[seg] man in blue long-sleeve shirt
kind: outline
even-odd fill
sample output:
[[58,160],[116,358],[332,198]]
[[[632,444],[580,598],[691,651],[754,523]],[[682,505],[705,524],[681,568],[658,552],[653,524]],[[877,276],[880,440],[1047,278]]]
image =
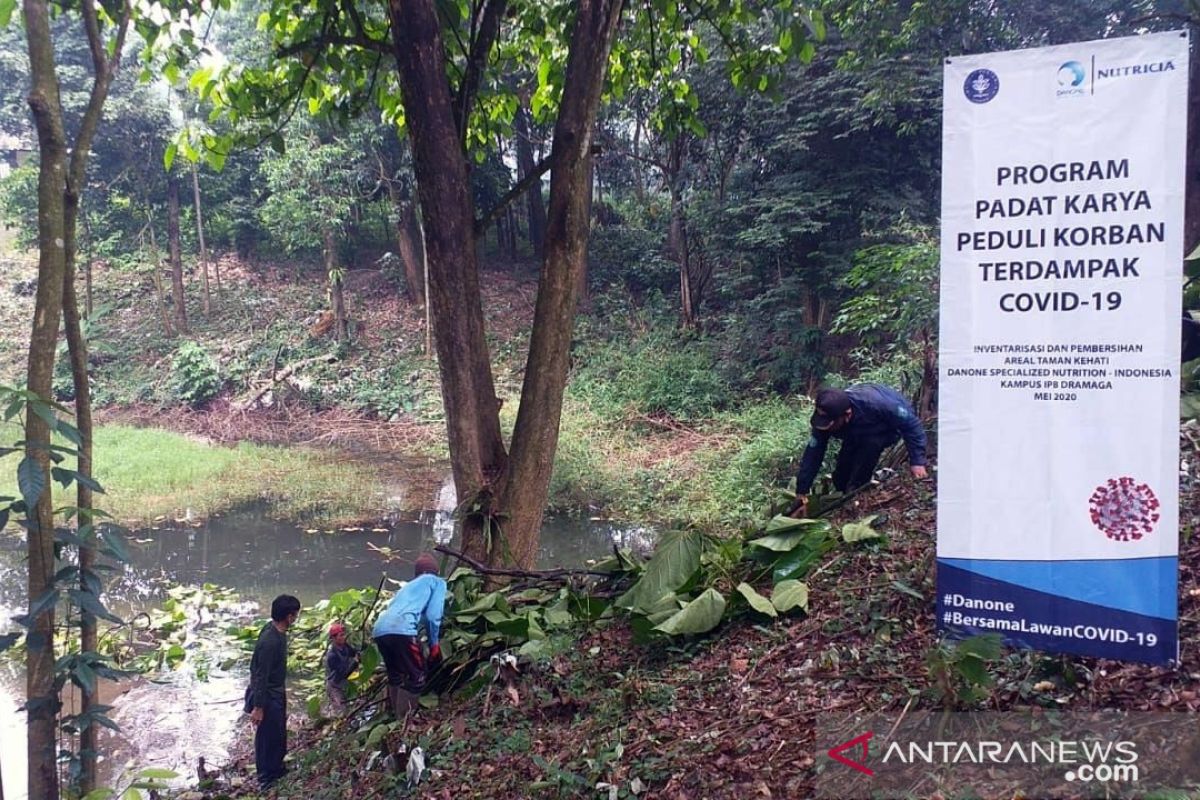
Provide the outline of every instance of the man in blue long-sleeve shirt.
[[892,388],[875,384],[861,384],[845,390],[827,388],[818,392],[811,423],[812,435],[802,456],[796,480],[797,500],[790,513],[794,518],[807,515],[808,493],[822,465],[831,436],[843,440],[832,477],[834,488],[846,493],[869,483],[884,449],[904,439],[913,476],[922,480],[927,476],[925,455],[926,438],[923,426],[909,403]]
[[[400,718],[415,707],[418,698],[425,685],[427,670],[435,669],[442,660],[439,640],[447,589],[446,581],[437,575],[436,561],[430,554],[422,554],[415,562],[415,577],[398,592],[374,625],[372,634],[385,663],[388,679],[388,697],[396,717]],[[428,666],[423,656],[418,634],[422,621],[427,629],[429,648]]]

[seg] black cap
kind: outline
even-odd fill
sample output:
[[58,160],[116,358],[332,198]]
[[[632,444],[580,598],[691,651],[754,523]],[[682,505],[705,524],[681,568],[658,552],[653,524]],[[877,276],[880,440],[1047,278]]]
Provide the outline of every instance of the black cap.
[[834,388],[821,389],[817,394],[815,402],[816,409],[811,419],[811,428],[818,430],[825,430],[831,427],[838,420],[843,417],[851,407],[849,395],[843,390]]

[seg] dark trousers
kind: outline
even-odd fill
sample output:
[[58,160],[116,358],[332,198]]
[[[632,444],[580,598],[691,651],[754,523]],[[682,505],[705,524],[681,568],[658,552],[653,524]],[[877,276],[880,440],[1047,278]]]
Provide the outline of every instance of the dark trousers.
[[395,634],[386,634],[374,639],[384,661],[390,686],[399,686],[415,694],[420,694],[424,687],[426,676],[425,665],[418,640],[414,636]]
[[255,761],[257,777],[261,788],[266,789],[287,773],[283,763],[287,748],[286,711],[286,699],[282,696],[272,695],[264,709],[264,715],[255,732]]
[[832,476],[833,485],[839,492],[849,492],[869,483],[884,450],[897,442],[899,437],[880,437],[878,438],[848,438],[843,441]]

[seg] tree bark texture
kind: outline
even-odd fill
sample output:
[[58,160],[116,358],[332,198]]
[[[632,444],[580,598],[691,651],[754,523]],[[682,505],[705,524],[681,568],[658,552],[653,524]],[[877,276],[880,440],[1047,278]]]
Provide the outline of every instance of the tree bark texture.
[[156,294],[156,302],[159,312],[160,321],[166,336],[170,337],[176,334],[171,322],[170,315],[167,310],[166,295],[162,278],[161,261],[152,219],[151,217],[148,228],[151,242],[152,276]]
[[394,180],[386,180],[390,200],[397,214],[396,229],[397,244],[405,275],[406,297],[412,305],[425,305],[425,286],[419,241],[420,233],[415,198],[404,198]]
[[[543,200],[541,181],[537,181],[529,187],[526,193],[526,200],[529,225],[529,241],[536,256],[542,257],[546,223],[546,214]],[[524,98],[515,118],[516,150],[519,177],[524,178],[535,170],[535,162],[531,139],[531,120]]]
[[[49,6],[38,0],[24,0],[23,6],[30,65],[30,91],[28,99],[37,132],[40,159],[38,183],[38,281],[28,355],[27,388],[43,399],[50,400],[66,267],[64,209],[68,156],[48,14]],[[56,758],[56,722],[59,703],[54,684],[54,632],[55,610],[53,604],[28,620],[26,662],[28,800],[57,800],[59,793]],[[50,428],[33,410],[27,410],[25,423],[26,457],[38,465],[44,487],[29,514],[27,537],[28,569],[27,591],[30,607],[51,588],[55,572],[53,507],[49,460]]]
[[180,207],[178,182],[172,177],[168,176],[167,186],[168,214],[168,256],[171,270],[175,325],[178,331],[183,334],[189,333],[184,289],[180,233]]
[[433,0],[389,0],[389,16],[394,52],[412,148],[425,235],[429,271],[428,298],[438,359],[453,474],[460,505],[465,551],[482,561],[490,557],[483,532],[494,511],[491,484],[504,472],[506,456],[501,435],[496,394],[485,337],[475,244],[467,158],[459,137],[446,72],[445,51],[436,4]]
[[331,227],[325,225],[322,229],[324,248],[324,258],[327,276],[328,286],[335,326],[336,338],[339,344],[346,344],[349,340],[348,320],[344,296],[343,280],[337,266],[336,255],[336,239]]
[[577,3],[561,106],[553,136],[553,163],[544,257],[519,411],[512,439],[509,476],[501,497],[501,506],[508,516],[506,538],[515,564],[528,569],[536,563],[539,536],[559,434],[563,394],[566,383],[580,278],[584,271],[590,223],[587,211],[592,133],[611,46],[619,23],[622,4],[620,0],[581,0]]

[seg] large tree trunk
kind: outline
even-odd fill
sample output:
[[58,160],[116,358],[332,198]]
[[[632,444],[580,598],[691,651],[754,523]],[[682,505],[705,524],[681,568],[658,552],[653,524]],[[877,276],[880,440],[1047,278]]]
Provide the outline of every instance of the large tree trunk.
[[202,292],[203,312],[207,317],[211,312],[211,299],[209,281],[208,262],[203,223],[202,209],[197,167],[193,162],[192,167],[192,178],[194,209],[195,212],[202,282]]
[[[38,282],[28,356],[27,389],[41,399],[50,400],[66,267],[64,211],[68,150],[63,124],[48,16],[49,6],[39,0],[24,0],[24,15],[30,62],[30,104],[37,131],[40,158],[38,188]],[[30,618],[26,643],[28,800],[56,800],[59,795],[56,758],[56,722],[59,703],[54,684],[54,603]],[[25,459],[37,465],[44,487],[29,513],[27,536],[28,568],[28,597],[30,608],[52,588],[55,571],[53,508],[50,473],[50,430],[47,422],[29,408],[25,421]]]
[[[531,139],[531,121],[529,112],[525,104],[527,100],[523,98],[515,120],[516,150],[519,180],[534,172],[535,163]],[[529,241],[536,256],[542,257],[546,223],[546,214],[543,201],[541,180],[528,187],[526,194],[529,224]]]
[[178,182],[172,177],[168,175],[168,252],[172,278],[172,291],[174,303],[174,317],[177,330],[183,334],[189,333],[184,289],[180,235],[180,211]]
[[557,444],[579,286],[585,267],[590,222],[586,208],[590,189],[591,138],[610,49],[620,18],[621,0],[579,0],[571,41],[562,100],[553,139],[551,188],[544,257],[519,411],[512,439],[509,476],[501,498],[501,507],[508,515],[507,541],[515,563],[529,569],[536,563],[539,538]]
[[495,510],[492,500],[492,481],[504,472],[506,458],[499,424],[498,407],[483,322],[467,161],[457,126],[446,76],[445,53],[436,3],[431,0],[388,0],[391,28],[424,223],[429,272],[428,301],[433,323],[453,473],[460,507],[465,552],[476,559],[487,560],[492,557],[483,533]]
[[325,225],[322,229],[324,245],[324,257],[331,303],[335,324],[336,338],[339,344],[346,344],[349,340],[348,320],[345,303],[343,280],[336,261],[336,241],[332,228]]
[[[579,0],[558,123],[555,131],[549,220],[531,344],[510,460],[506,457],[500,432],[499,411],[484,332],[466,157],[452,107],[436,5],[430,0],[389,0],[389,17],[426,230],[430,275],[429,287],[453,471],[460,505],[464,549],[468,555],[488,563],[534,564],[556,445],[576,301],[576,289],[589,230],[585,210],[590,137],[613,36],[620,14],[620,0]],[[486,13],[503,12],[503,0],[493,0]]]

